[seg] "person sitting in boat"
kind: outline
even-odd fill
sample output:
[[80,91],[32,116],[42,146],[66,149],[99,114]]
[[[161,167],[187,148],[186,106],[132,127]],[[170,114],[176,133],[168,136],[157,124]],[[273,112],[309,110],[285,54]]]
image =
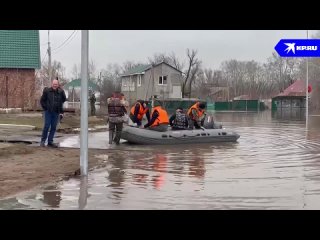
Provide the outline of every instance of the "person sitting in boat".
[[205,104],[200,102],[198,102],[189,108],[189,109],[187,113],[189,125],[189,128],[192,129],[195,127],[197,129],[201,129],[199,128],[203,127],[206,114],[205,111]]
[[188,121],[187,116],[184,112],[182,108],[178,107],[180,108],[177,108],[175,113],[170,117],[169,121],[170,125],[172,128],[172,130],[184,130],[188,129]]
[[151,115],[151,119],[149,123],[146,124],[142,127],[150,129],[151,130],[162,132],[164,132],[168,130],[168,128],[169,120],[167,111],[163,109],[160,102],[156,101],[154,104],[154,107]]
[[148,122],[150,122],[150,114],[149,110],[147,106],[148,102],[143,100],[138,100],[135,105],[131,108],[130,115],[131,116],[129,116],[132,121],[138,125],[138,127],[141,127],[142,123],[143,116],[146,115]]

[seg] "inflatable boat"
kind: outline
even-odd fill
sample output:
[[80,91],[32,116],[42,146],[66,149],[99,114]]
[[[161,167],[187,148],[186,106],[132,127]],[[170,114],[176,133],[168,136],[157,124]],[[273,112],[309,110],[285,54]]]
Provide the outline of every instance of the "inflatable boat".
[[236,133],[222,128],[206,129],[206,128],[190,130],[173,130],[172,131],[170,127],[167,132],[159,132],[151,130],[138,128],[135,126],[127,126],[123,128],[121,136],[122,139],[126,140],[130,143],[138,144],[151,145],[161,145],[184,144],[203,143],[226,142],[236,142],[239,138],[241,136]]

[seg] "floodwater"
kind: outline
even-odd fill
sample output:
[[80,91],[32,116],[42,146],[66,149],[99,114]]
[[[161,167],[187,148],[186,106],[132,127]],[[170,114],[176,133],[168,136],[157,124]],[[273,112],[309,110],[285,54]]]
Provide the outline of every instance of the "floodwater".
[[[225,128],[232,129],[241,136],[237,143],[224,143],[166,146],[145,146],[122,144],[113,148],[119,150],[100,157],[105,158],[106,166],[90,171],[88,177],[80,178],[75,178],[0,201],[0,209],[320,209],[320,116],[309,116],[308,131],[303,114],[280,113],[272,116],[270,110],[258,113],[215,113],[216,120],[223,123]],[[64,141],[65,145],[77,143],[74,139]],[[92,133],[102,140],[104,133]],[[101,146],[107,146],[107,140],[99,141]],[[96,136],[92,135],[88,142],[90,147],[90,140]],[[125,152],[120,150],[129,150]]]

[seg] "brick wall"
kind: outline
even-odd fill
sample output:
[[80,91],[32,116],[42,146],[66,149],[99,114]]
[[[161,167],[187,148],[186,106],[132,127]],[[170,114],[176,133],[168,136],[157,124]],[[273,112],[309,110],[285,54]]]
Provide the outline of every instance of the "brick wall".
[[[35,100],[35,69],[0,69],[0,108],[34,108]],[[8,101],[8,107],[7,104],[7,99]]]

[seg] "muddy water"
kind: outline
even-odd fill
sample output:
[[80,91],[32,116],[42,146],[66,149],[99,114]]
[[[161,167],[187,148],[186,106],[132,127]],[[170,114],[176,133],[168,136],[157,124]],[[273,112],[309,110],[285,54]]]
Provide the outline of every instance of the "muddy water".
[[110,156],[105,155],[106,166],[92,171],[87,178],[76,178],[51,186],[12,198],[0,201],[0,209],[320,209],[320,116],[313,116],[309,118],[308,131],[306,131],[305,121],[302,116],[289,117],[282,114],[272,117],[271,113],[267,111],[259,113],[216,113],[217,121],[223,122],[225,127],[233,129],[241,136],[237,143],[229,143],[165,146],[135,146],[124,144],[117,147],[121,149],[131,149],[130,153],[124,154],[120,151],[114,151]]

